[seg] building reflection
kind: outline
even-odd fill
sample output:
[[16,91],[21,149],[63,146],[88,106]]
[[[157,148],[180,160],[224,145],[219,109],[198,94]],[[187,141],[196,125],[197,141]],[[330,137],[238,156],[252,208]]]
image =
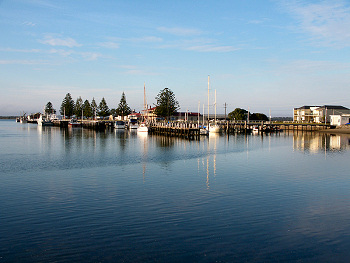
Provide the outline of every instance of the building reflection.
[[293,133],[293,149],[304,152],[313,153],[338,151],[346,150],[350,149],[350,135],[346,134],[337,134],[315,133]]

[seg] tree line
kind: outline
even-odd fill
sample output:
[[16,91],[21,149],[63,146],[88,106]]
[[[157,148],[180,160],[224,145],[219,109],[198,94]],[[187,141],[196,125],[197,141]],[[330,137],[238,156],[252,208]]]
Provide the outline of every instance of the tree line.
[[248,116],[249,116],[249,120],[266,121],[268,121],[269,120],[267,116],[265,114],[261,113],[249,113],[247,110],[239,108],[236,108],[236,109],[228,114],[229,119],[232,120],[244,120],[242,121],[248,120]]
[[[89,117],[98,116],[105,117],[110,115],[117,116],[126,116],[132,113],[131,108],[127,105],[125,93],[123,92],[117,108],[111,108],[110,110],[104,97],[103,97],[98,105],[93,97],[91,104],[88,99],[84,101],[79,95],[75,102],[72,98],[70,93],[67,93],[61,104],[60,111],[61,114],[69,118],[73,116],[82,116]],[[169,88],[163,88],[155,98],[156,100],[154,113],[158,116],[168,119],[181,108],[174,94]],[[228,114],[229,120],[248,120],[248,115],[250,120],[269,121],[268,117],[262,113],[249,113],[246,109],[237,108]],[[53,107],[51,102],[48,102],[45,108],[45,113],[56,113],[56,111]]]
[[[80,95],[75,102],[72,98],[70,93],[67,93],[62,102],[60,108],[60,114],[68,117],[77,116],[82,116],[89,117],[98,116],[105,117],[111,115],[117,116],[118,115],[124,116],[129,115],[132,111],[128,105],[126,101],[126,97],[124,92],[123,92],[118,106],[115,110],[114,108],[110,109],[104,97],[103,97],[98,105],[94,97],[90,103],[87,99],[84,102]],[[46,106],[45,113],[51,109],[49,107],[50,101]]]
[[[126,116],[132,113],[131,109],[128,105],[126,101],[126,97],[124,92],[123,92],[119,103],[117,108],[109,109],[106,101],[104,97],[103,97],[98,105],[93,97],[91,104],[88,99],[83,102],[83,100],[80,95],[74,102],[70,93],[66,94],[61,104],[60,109],[60,114],[69,118],[73,116],[82,116],[89,117],[98,116],[105,117],[110,115],[117,116]],[[174,114],[181,107],[176,99],[175,95],[169,88],[165,88],[159,92],[159,93],[156,97],[155,112],[158,116],[162,116],[166,119]],[[48,102],[45,107],[45,113],[48,114],[56,113],[56,111],[53,107],[52,103]]]

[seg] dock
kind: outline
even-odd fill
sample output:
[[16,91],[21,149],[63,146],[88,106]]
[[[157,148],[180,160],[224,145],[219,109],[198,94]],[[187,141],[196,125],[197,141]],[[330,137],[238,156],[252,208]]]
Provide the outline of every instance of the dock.
[[172,136],[181,137],[189,139],[195,139],[199,140],[200,136],[200,130],[198,126],[199,125],[188,123],[154,123],[150,125],[149,131],[151,134],[155,134],[168,136]]
[[[295,123],[289,122],[279,123],[259,121],[220,121],[217,123],[221,128],[221,132],[228,134],[250,133],[254,130],[262,134],[264,133],[284,131],[309,132],[322,131],[335,128],[335,127],[328,124],[316,123]],[[180,137],[192,140],[199,140],[201,136],[200,133],[200,125],[196,122],[153,122],[148,124],[149,132],[151,134],[173,137]],[[115,121],[109,120],[78,120],[82,128],[91,129],[98,131],[103,131],[109,129],[113,130]],[[62,128],[68,128],[70,119],[64,119],[62,120],[54,120],[52,125]]]

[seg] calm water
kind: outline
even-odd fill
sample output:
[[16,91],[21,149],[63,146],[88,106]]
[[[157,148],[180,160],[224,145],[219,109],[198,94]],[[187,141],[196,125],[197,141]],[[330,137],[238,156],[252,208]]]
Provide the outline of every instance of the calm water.
[[307,133],[290,134],[284,133],[264,137],[253,135],[212,136],[195,141],[115,131],[95,132],[91,130],[75,129],[62,130],[52,127],[40,128],[33,124],[22,124],[11,121],[0,121],[0,262],[267,262],[348,262],[350,258],[350,175],[349,171],[350,151],[350,137],[322,135]]

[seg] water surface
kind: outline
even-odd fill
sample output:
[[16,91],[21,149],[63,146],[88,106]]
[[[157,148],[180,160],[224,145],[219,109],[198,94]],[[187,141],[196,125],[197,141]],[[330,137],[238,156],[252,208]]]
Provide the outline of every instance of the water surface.
[[116,131],[97,132],[84,129],[61,129],[54,127],[39,127],[33,124],[20,124],[13,121],[0,121],[0,245],[0,262],[78,262],[264,262],[346,262],[350,255],[350,208],[349,137],[314,133],[285,133],[266,135],[249,135],[211,136],[197,141]]

